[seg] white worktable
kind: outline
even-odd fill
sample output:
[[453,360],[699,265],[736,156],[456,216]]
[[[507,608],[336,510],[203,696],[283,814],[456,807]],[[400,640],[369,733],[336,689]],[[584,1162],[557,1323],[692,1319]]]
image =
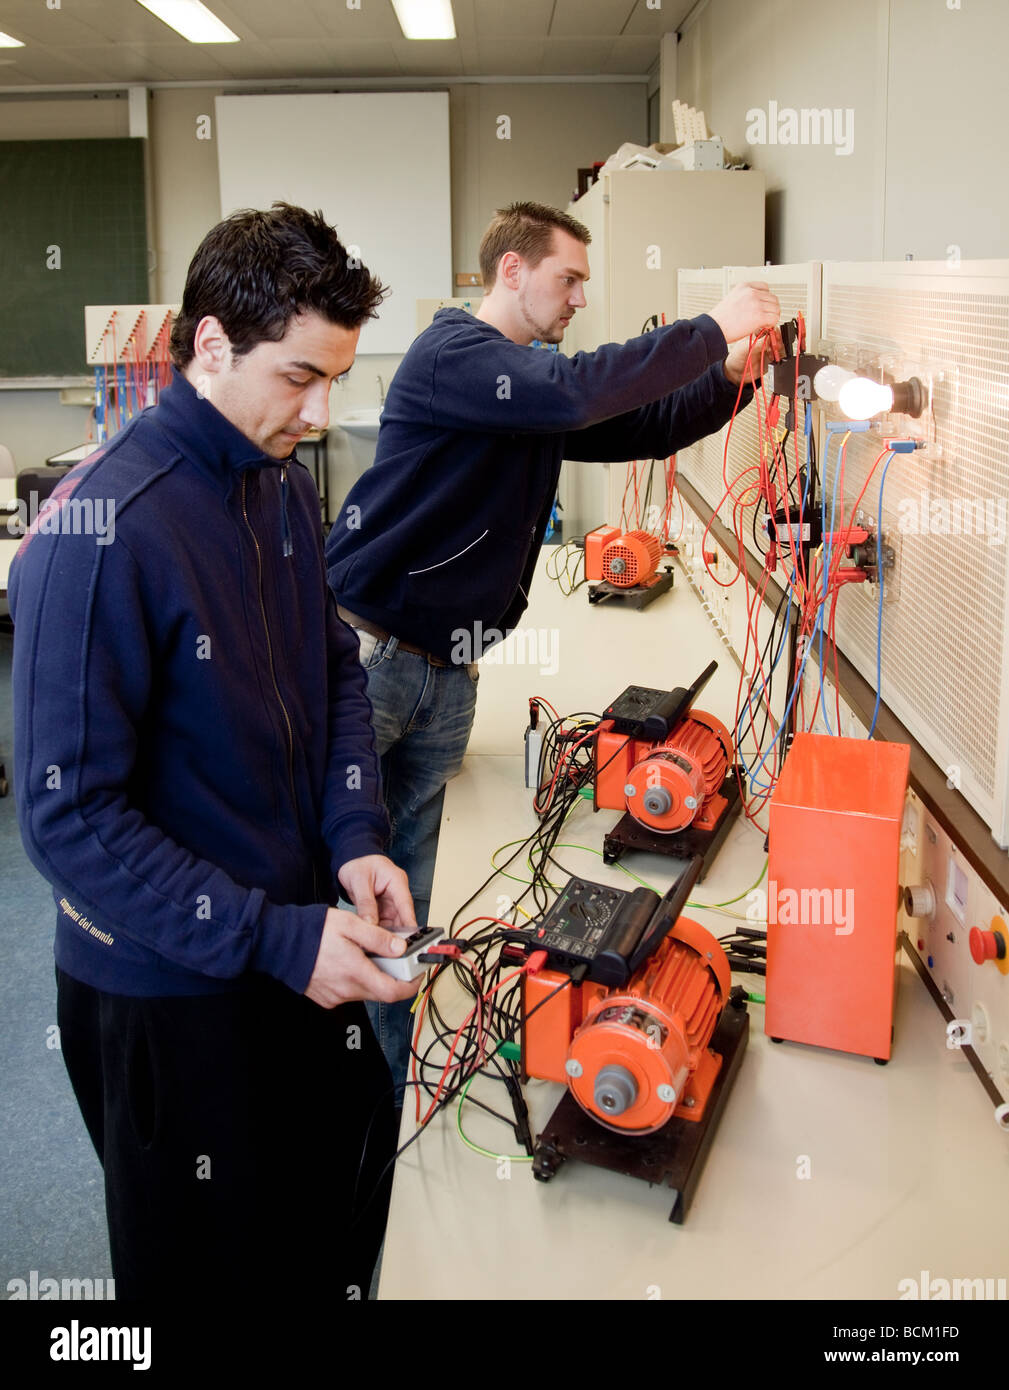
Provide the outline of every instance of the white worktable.
[[[897,1298],[901,1279],[1005,1277],[1009,1271],[1009,1136],[996,1127],[991,1103],[962,1055],[945,1047],[945,1022],[907,961],[901,965],[893,1059],[883,1068],[864,1058],[794,1044],[772,1045],[763,1033],[763,1007],[751,1003],[750,1039],[685,1224],[671,1225],[669,1190],[569,1161],[549,1184],[534,1181],[527,1161],[504,1165],[468,1150],[457,1136],[454,1104],[398,1160],[379,1293],[385,1299]],[[433,924],[445,923],[488,874],[491,850],[535,827],[520,756],[529,694],[544,694],[562,713],[602,709],[627,685],[688,686],[713,656],[721,667],[697,703],[732,724],[738,671],[678,570],[674,589],[643,613],[589,607],[585,588],[566,600],[542,574],[542,560],[525,626],[562,631],[559,670],[551,677],[528,665],[483,664],[476,727],[463,770],[447,789],[431,915]],[[762,835],[740,819],[695,898],[711,903],[730,899],[753,884],[763,864]],[[512,1131],[473,1105],[462,1116],[470,1139],[497,1154],[519,1153]],[[619,817],[583,803],[568,821],[559,841],[601,848],[602,835]],[[634,882],[590,853],[561,849],[559,863],[581,877],[633,888]],[[535,1132],[547,1120],[564,1088],[535,1080],[525,1088]],[[662,857],[629,855],[622,862],[661,891],[671,880]],[[498,894],[521,890],[499,877],[461,920],[495,909]],[[479,1079],[471,1092],[509,1113],[502,1086]],[[733,918],[691,909],[688,914],[717,934],[733,931]],[[413,1132],[414,1101],[407,1092],[401,1143]],[[762,995],[762,978],[732,977]]]

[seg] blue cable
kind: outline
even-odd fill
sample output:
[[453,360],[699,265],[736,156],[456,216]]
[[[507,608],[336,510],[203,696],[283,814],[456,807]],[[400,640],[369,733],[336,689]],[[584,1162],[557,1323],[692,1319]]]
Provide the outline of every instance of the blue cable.
[[[768,679],[752,690],[741,712],[736,728],[737,750],[743,739],[743,717],[754,701],[764,694],[784,649],[784,637],[787,632],[793,604],[794,588],[797,576],[794,570],[788,581],[788,609],[786,613],[786,622],[778,652],[770,669]],[[806,442],[807,475],[803,492],[802,513],[806,513],[811,482],[811,473],[808,466],[810,441],[812,432],[812,411],[807,405],[804,416],[804,430]],[[792,707],[797,689],[801,686],[806,663],[817,629],[822,621],[822,607],[817,622],[805,648],[798,678],[785,709],[782,722],[786,722]],[[748,775],[751,789],[770,790],[770,783],[761,784],[756,781],[756,773],[763,765],[771,750],[769,748],[754,766],[750,766],[743,755],[739,754]]]
[[[799,671],[790,696],[782,715],[782,723],[786,722],[788,718],[797,693],[801,688],[806,662],[812,647],[812,643],[815,633],[815,628],[805,649]],[[765,784],[757,783],[755,779],[756,771],[760,769],[770,754],[774,745],[773,743],[761,757],[752,771],[747,764],[747,769],[750,773],[751,789],[770,790],[770,783]],[[818,625],[822,620],[822,608],[818,617]]]
[[[823,619],[827,598],[829,573],[832,550],[827,538],[825,491],[821,485],[821,541],[823,548],[823,594],[817,624],[819,635],[819,648],[818,653],[820,698],[822,715],[828,734],[834,736],[834,730],[830,727],[823,681],[824,662],[823,657]],[[833,532],[836,516],[837,489],[840,473],[841,450],[839,446],[832,493],[832,503],[830,532]],[[824,463],[824,476],[826,476],[826,465],[832,434],[840,431],[831,429],[831,423],[827,424],[828,435]]]
[[[835,732],[830,726],[823,683],[824,664],[823,659],[823,619],[826,602],[830,567],[831,549],[827,541],[825,494],[821,480],[821,541],[824,547],[823,566],[823,597],[817,624],[819,635],[819,676],[820,698],[824,722],[829,734],[833,736]],[[870,431],[871,421],[849,421],[845,422],[827,421],[826,428],[828,437],[825,449],[823,474],[826,478],[831,436],[838,433],[864,433]],[[841,452],[839,448],[832,494],[831,531],[833,531],[836,518],[837,492],[841,461]]]
[[881,695],[881,649],[883,602],[882,535],[882,510],[883,494],[887,473],[894,456],[892,450],[884,467],[881,479],[877,515],[877,583],[879,588],[877,626],[876,698],[873,715],[867,738],[873,737],[879,710]]

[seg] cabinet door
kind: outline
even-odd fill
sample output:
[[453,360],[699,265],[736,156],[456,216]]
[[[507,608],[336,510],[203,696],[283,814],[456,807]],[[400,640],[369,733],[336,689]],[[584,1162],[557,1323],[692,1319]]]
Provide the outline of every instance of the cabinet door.
[[733,264],[762,264],[764,257],[764,176],[757,171],[663,172],[617,171],[609,177],[611,201],[609,205],[610,339],[617,342],[640,333],[644,321],[654,314],[665,312],[668,323],[676,319],[677,273],[680,268],[717,267]]

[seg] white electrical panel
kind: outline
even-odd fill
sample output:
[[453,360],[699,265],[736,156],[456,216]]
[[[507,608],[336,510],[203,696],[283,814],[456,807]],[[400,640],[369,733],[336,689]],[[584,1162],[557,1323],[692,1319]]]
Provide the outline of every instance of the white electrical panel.
[[[826,263],[823,270],[823,337],[860,364],[885,359],[898,379],[909,370],[926,377],[937,449],[893,457],[886,476],[881,525],[897,556],[896,596],[884,604],[881,647],[882,697],[988,825],[1002,848],[1009,844],[1009,571],[1006,561],[1006,461],[1009,456],[1009,261],[972,262]],[[875,587],[852,584],[837,607],[837,644],[875,689],[878,607]],[[850,511],[882,448],[882,432],[852,435],[845,452],[843,493]],[[872,526],[878,522],[881,463],[869,482],[861,507]],[[825,461],[821,436],[821,477],[832,488],[838,465],[839,442],[836,438]],[[885,431],[899,436],[911,421],[899,415],[884,418]]]
[[[677,455],[677,471],[700,493],[713,509],[717,509],[719,519],[731,527],[731,507],[720,506],[725,490],[723,478],[723,457],[725,434],[724,429],[702,439]],[[714,308],[726,294],[726,271],[721,267],[716,269],[684,269],[679,271],[677,317],[681,319],[693,318]]]
[[[1009,433],[1009,261],[968,262],[830,263],[820,266],[728,268],[723,271],[680,271],[679,310],[682,317],[710,310],[717,296],[742,279],[765,278],[781,299],[783,320],[800,308],[807,318],[809,348],[827,344],[832,359],[862,371],[881,366],[898,381],[916,374],[923,383],[927,409],[918,420],[900,414],[881,418],[869,434],[853,433],[845,446],[836,517],[847,516],[866,485],[859,509],[870,532],[881,522],[884,542],[895,552],[884,595],[880,648],[881,696],[989,826],[1001,847],[1009,846],[1009,501],[1005,480]],[[752,405],[738,417],[731,433],[723,478],[724,431],[680,453],[678,468],[732,530],[732,503],[722,501],[726,480],[757,464],[756,411]],[[878,589],[864,584],[848,586],[837,606],[837,645],[875,690],[877,681]],[[841,434],[827,435],[826,420],[838,420],[837,406],[815,410],[820,478],[829,504],[840,461]],[[928,448],[891,458],[880,508],[883,438],[891,434],[926,440]],[[751,505],[743,516],[744,543],[754,552]]]
[[[843,492],[846,516],[868,480],[860,508],[870,529],[877,524],[882,463],[869,475],[887,437],[909,434],[930,441],[927,449],[892,457],[881,511],[883,534],[897,549],[896,572],[884,592],[881,696],[991,827],[1001,845],[1009,838],[1009,598],[1005,558],[1005,460],[1009,455],[1009,262],[824,265],[820,337],[846,365],[864,370],[880,363],[897,380],[922,373],[928,408],[920,419],[884,416],[870,434],[851,434],[845,453]],[[980,962],[970,950],[972,930],[1009,943],[1009,912],[911,790],[902,835],[901,884],[915,894],[898,921],[953,1015],[948,1046],[972,1046],[1003,1100],[1009,1101],[1009,962],[992,951]],[[719,590],[705,572],[700,554],[704,521],[687,508],[680,554],[689,577],[725,645],[741,656],[748,628],[738,589]],[[875,689],[878,589],[852,584],[836,608],[838,645]],[[867,725],[835,690],[827,667],[821,692],[819,669],[811,659],[804,674],[805,725],[815,732],[865,737]],[[707,447],[682,452],[679,466],[712,507],[723,491],[720,441],[715,464]],[[716,272],[681,273],[680,314],[703,312],[710,304]],[[837,408],[817,406],[818,456],[828,498],[837,472],[839,433],[824,464],[825,420],[838,420]],[[709,534],[703,546],[718,577],[732,568],[732,557]],[[748,463],[745,431],[730,446],[729,477]],[[818,348],[813,280],[808,311],[810,350]],[[776,285],[786,318],[795,305]],[[731,282],[757,274],[740,269]]]

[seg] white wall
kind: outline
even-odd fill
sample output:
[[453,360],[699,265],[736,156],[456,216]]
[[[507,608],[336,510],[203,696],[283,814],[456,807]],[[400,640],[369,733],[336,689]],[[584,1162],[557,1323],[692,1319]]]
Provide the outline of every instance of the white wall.
[[448,97],[446,92],[376,92],[225,95],[215,101],[221,206],[224,216],[245,208],[269,208],[276,199],[318,211],[338,230],[342,242],[391,289],[376,318],[362,325],[359,354],[404,353],[416,335],[416,301],[452,293]]
[[26,390],[1,389],[0,394],[0,442],[12,451],[17,469],[41,466],[46,458],[82,443],[86,437],[90,410],[86,406],[61,406],[58,391],[32,389]]
[[[1005,256],[1009,203],[1003,147],[1005,56],[1009,49],[1009,6],[1002,0],[850,0],[836,5],[795,0],[711,0],[678,44],[679,98],[705,110],[711,130],[768,177],[767,256],[776,263],[820,260],[943,259],[950,244],[960,245],[964,259]],[[852,153],[838,156],[832,146],[747,144],[748,110],[767,109],[771,100],[781,107],[851,111],[854,134]]]

